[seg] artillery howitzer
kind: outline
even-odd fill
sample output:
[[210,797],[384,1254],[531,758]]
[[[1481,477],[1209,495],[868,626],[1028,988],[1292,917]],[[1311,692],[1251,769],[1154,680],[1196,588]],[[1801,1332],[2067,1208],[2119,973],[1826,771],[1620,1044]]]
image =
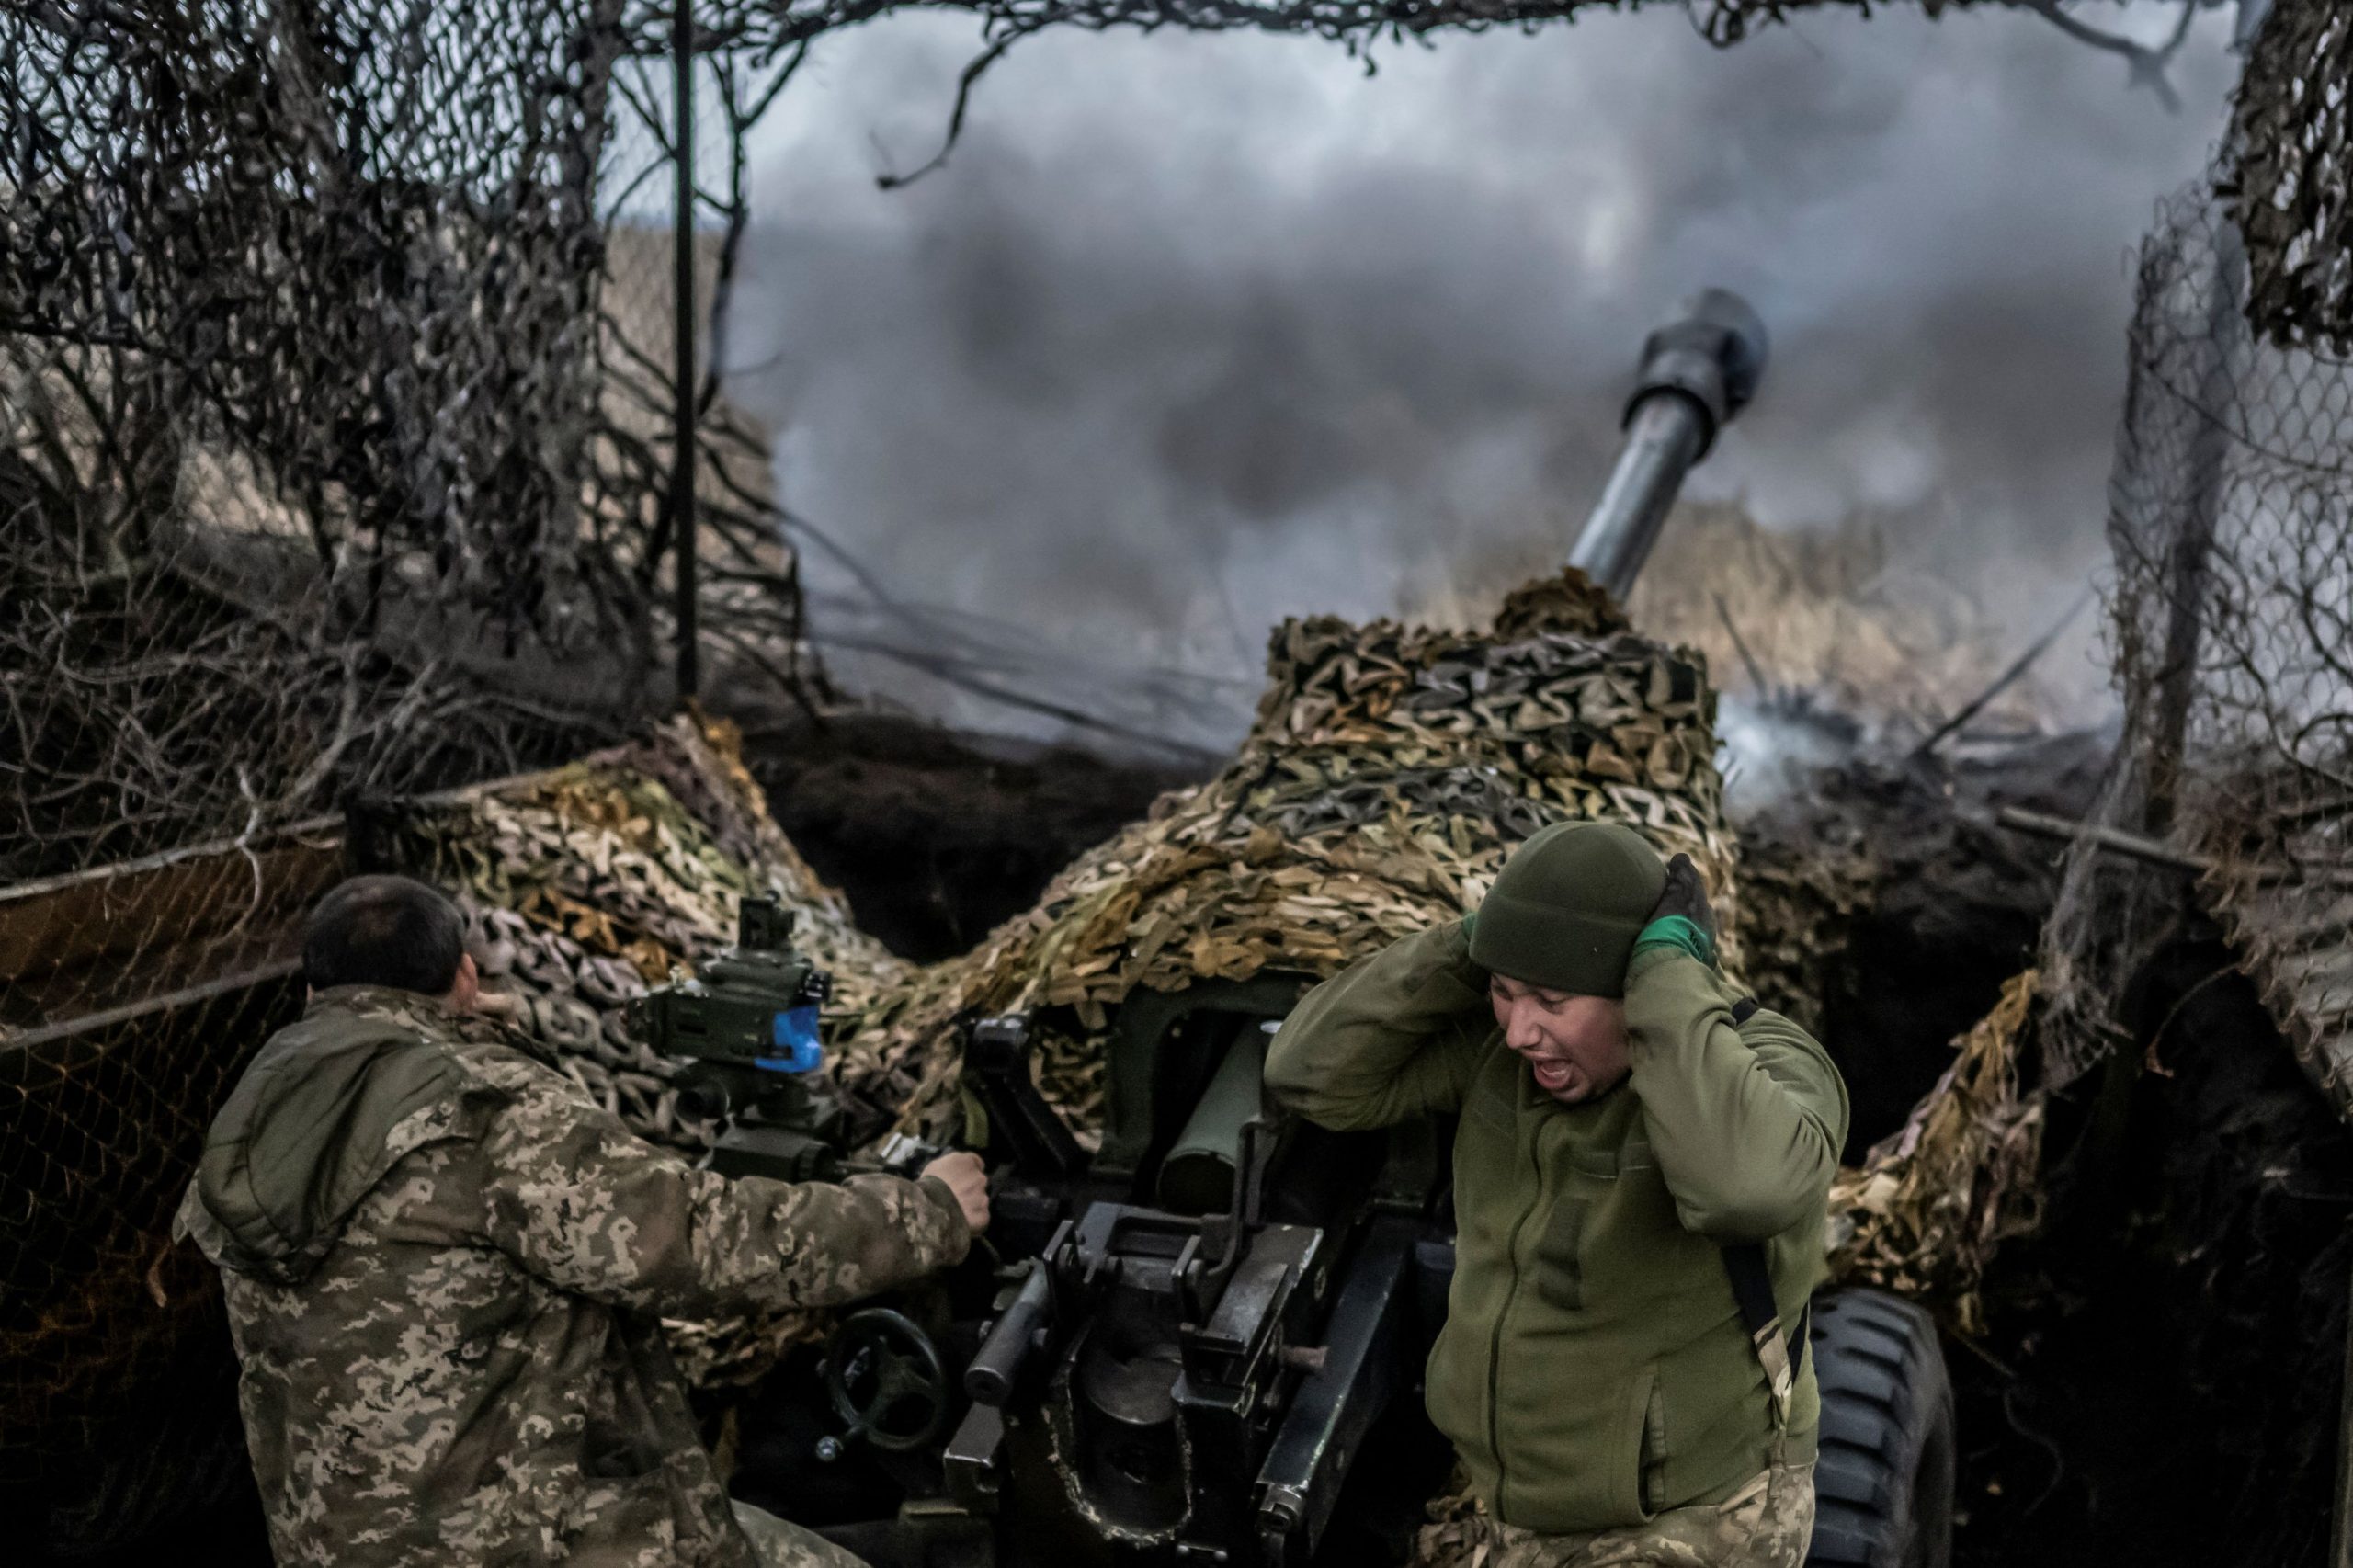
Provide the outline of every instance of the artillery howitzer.
[[[1173,875],[1120,903],[1119,879],[1145,882],[1137,856],[1120,853],[1109,883],[992,948],[959,999],[1022,993],[1023,1011],[972,1006],[955,1016],[966,1129],[996,1172],[995,1269],[974,1264],[946,1286],[846,1317],[819,1360],[820,1403],[779,1378],[747,1420],[738,1491],[830,1533],[881,1568],[936,1563],[1292,1564],[1392,1557],[1421,1501],[1444,1483],[1447,1457],[1420,1413],[1419,1372],[1444,1313],[1454,1258],[1449,1181],[1451,1126],[1440,1119],[1342,1135],[1276,1113],[1259,1083],[1267,1039],[1313,981],[1399,931],[1392,909],[1340,926],[1330,942],[1270,937],[1249,954],[1168,960],[1168,941],[1132,941],[1128,919],[1101,915],[1128,980],[1103,1004],[1066,970],[1058,987],[1008,986],[1003,969],[1067,964],[1073,942],[1024,940],[1146,899],[1214,905],[1236,861],[1300,869],[1295,885],[1342,912],[1392,886],[1307,858],[1306,838],[1401,832],[1395,813],[1358,828],[1313,802],[1287,819],[1264,804],[1276,774],[1324,766],[1344,781],[1384,765],[1451,800],[1458,842],[1465,815],[1485,814],[1485,866],[1552,813],[1617,809],[1605,790],[1530,777],[1526,793],[1495,787],[1497,746],[1475,733],[1453,754],[1394,747],[1348,755],[1313,728],[1268,731],[1272,698],[1233,781],[1205,786],[1206,812],[1268,819],[1232,847],[1206,815]],[[1860,1291],[1819,1300],[1812,1338],[1824,1400],[1816,1562],[1941,1564],[1949,1554],[1950,1403],[1933,1330],[1916,1308]],[[1643,563],[1683,475],[1754,392],[1766,358],[1762,329],[1732,296],[1712,294],[1647,344],[1620,464],[1570,558],[1589,580],[1621,597]],[[1566,586],[1585,621],[1499,623],[1495,635],[1395,653],[1391,710],[1405,709],[1442,682],[1517,678],[1513,661],[1647,658],[1653,696],[1688,715],[1668,752],[1708,734],[1703,676],[1594,610],[1574,574]],[[1092,1152],[1039,1088],[1044,1043],[1076,1032],[1102,1069],[1100,1139]],[[1685,816],[1643,825],[1686,835],[1726,869],[1710,761]],[[1512,739],[1522,763],[1546,750],[1542,733]],[[1492,643],[1493,664],[1463,672]]]

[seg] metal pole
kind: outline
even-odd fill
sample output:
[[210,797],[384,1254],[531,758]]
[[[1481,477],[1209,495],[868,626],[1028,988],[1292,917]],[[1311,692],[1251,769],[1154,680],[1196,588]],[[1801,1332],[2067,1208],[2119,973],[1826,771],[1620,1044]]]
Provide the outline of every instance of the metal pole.
[[[2230,454],[2234,437],[2225,421],[2235,410],[2236,364],[2247,278],[2242,235],[2234,217],[2217,204],[2212,261],[2208,278],[2206,338],[2212,358],[2201,372],[2193,415],[2198,421],[2188,454],[2191,491],[2166,552],[2167,628],[2158,678],[2156,733],[2150,744],[2142,829],[2161,838],[2170,832],[2177,813],[2190,734],[2189,710],[2197,697],[2197,679],[2212,547],[2228,494]],[[2232,48],[2243,56],[2251,49],[2269,9],[2269,0],[2238,0]]]
[[2237,347],[2243,326],[2245,261],[2236,223],[2226,212],[2216,215],[2205,333],[2210,358],[2200,378],[2190,415],[2198,421],[2187,453],[2190,490],[2165,553],[2166,632],[2158,676],[2156,731],[2150,748],[2143,830],[2161,838],[2170,832],[2178,805],[2190,732],[2190,710],[2199,696],[2199,667],[2213,546],[2229,497],[2230,465],[2234,438],[2229,423],[2236,412]]
[[696,697],[699,687],[698,545],[696,494],[696,333],[693,59],[694,28],[693,0],[676,0],[671,22],[674,62],[674,451],[669,500],[674,528],[677,692],[680,699]]

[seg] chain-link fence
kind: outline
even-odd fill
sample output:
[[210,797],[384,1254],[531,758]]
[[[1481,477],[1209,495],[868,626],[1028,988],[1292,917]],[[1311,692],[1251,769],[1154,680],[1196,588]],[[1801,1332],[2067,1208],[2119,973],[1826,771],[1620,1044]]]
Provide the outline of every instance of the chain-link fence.
[[[2044,1083],[2074,1081],[2066,1140],[2043,1177],[2084,1249],[2131,1286],[2128,1301],[2173,1320],[2148,1358],[2178,1391],[2180,1419],[2206,1436],[2200,1474],[2236,1562],[2343,1561],[2345,1267],[2342,1183],[2313,1173],[2342,1168],[2353,1090],[2345,1063],[2353,993],[2353,365],[2309,330],[2284,331],[2264,280],[2268,261],[2230,217],[2228,182],[2214,178],[2171,199],[2142,249],[2108,525],[2113,554],[2111,652],[2125,713],[2098,818],[2073,846],[2042,949]],[[2265,1047],[2259,1020],[2234,1010],[2244,968],[2323,1099],[2292,1094],[2293,1069]]]
[[[2249,253],[2216,195],[2201,187],[2171,200],[2142,252],[2127,401],[2112,481],[2113,653],[2127,718],[2101,820],[2107,828],[2165,844],[2162,855],[2203,874],[2206,888],[2312,1074],[2343,1110],[2353,1110],[2353,1089],[2340,1062],[2353,1009],[2353,963],[2343,940],[2353,904],[2353,362],[2322,348],[2287,345],[2249,327]],[[2047,944],[2057,1004],[2047,1042],[2061,1078],[2081,1070],[2111,1043],[2111,1010],[2176,903],[2118,865],[2115,840],[2079,845]]]

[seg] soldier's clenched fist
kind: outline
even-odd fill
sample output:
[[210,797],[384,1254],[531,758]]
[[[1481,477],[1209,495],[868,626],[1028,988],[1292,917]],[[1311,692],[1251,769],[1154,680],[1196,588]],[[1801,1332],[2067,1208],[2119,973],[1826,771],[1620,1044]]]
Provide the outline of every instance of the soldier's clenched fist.
[[957,1199],[972,1233],[984,1233],[991,1220],[987,1176],[981,1156],[971,1152],[960,1151],[946,1154],[926,1165],[920,1175],[937,1179],[948,1187]]

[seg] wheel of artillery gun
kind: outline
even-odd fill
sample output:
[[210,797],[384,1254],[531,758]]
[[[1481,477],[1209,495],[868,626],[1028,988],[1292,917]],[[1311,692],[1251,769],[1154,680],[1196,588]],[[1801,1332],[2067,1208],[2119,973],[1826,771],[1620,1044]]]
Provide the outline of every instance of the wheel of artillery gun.
[[940,1436],[951,1409],[950,1381],[937,1346],[927,1333],[900,1312],[870,1307],[852,1314],[836,1329],[825,1354],[822,1377],[837,1414],[853,1436],[884,1450],[898,1452],[917,1449]]
[[1821,1392],[1820,1453],[1815,1471],[1816,1517],[1807,1563],[1816,1568],[1949,1568],[1951,1559],[1955,1449],[1952,1395],[1933,1322],[1918,1306],[1874,1290],[1852,1290],[1825,1294],[1815,1300],[1810,1341]]

